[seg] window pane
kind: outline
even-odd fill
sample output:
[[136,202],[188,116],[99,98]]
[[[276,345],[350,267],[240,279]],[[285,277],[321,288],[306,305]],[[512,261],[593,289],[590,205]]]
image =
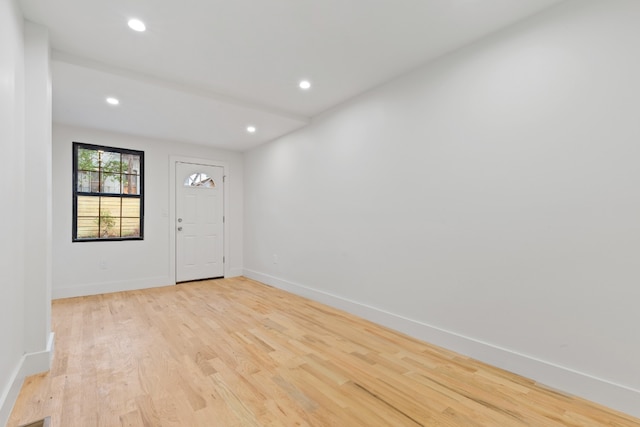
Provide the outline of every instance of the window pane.
[[120,237],[120,218],[107,215],[103,213],[99,218],[100,224],[99,230],[100,234],[100,238],[115,238]]
[[122,237],[140,237],[140,232],[139,225],[140,227],[140,222],[139,218],[122,218]]
[[185,178],[184,182],[184,186],[188,187],[215,188],[215,183],[212,178],[205,173],[195,173]]
[[103,151],[100,157],[101,161],[100,162],[103,172],[117,173],[121,173],[121,154],[117,152]]
[[135,195],[139,194],[140,188],[139,183],[140,179],[139,175],[123,175],[123,179],[122,186],[123,194],[130,194]]
[[140,175],[140,156],[132,154],[122,154],[122,172],[127,174]]
[[99,192],[99,173],[96,171],[81,171],[77,173],[77,192]]
[[78,151],[77,162],[78,162],[77,167],[78,170],[94,171],[98,171],[98,151],[94,150],[80,148]]
[[94,172],[90,172],[90,180],[91,178],[90,187],[90,191],[96,193],[100,192],[100,185],[99,176],[100,176],[99,172],[95,171]]
[[102,193],[121,194],[121,184],[120,182],[122,178],[120,174],[110,173],[102,173],[103,182],[102,189]]
[[93,196],[78,196],[77,209],[77,217],[97,217],[99,214],[99,197]]
[[90,192],[91,174],[91,172],[87,172],[81,171],[77,173],[77,191],[80,192]]
[[121,216],[120,210],[121,204],[121,199],[118,197],[100,197],[100,216],[104,216],[119,217]]
[[122,217],[136,218],[140,218],[140,199],[134,198],[122,198]]
[[88,218],[80,218],[80,216],[77,220],[77,239],[98,238],[99,235],[98,230],[98,217]]

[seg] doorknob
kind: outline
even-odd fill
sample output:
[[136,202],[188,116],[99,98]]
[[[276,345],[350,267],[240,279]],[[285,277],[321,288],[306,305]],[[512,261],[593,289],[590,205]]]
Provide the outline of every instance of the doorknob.
[[178,222],[182,222],[182,218],[178,218],[177,220]]
[[182,231],[182,227],[181,226],[177,228],[178,231]]

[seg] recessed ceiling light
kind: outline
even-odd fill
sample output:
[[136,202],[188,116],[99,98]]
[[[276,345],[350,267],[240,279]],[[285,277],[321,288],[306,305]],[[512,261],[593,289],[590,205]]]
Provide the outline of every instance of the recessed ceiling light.
[[251,133],[255,133],[257,129],[256,128],[255,126],[247,126],[246,131],[247,129],[247,132]]
[[137,19],[130,19],[128,22],[128,26],[135,31],[142,32],[146,30],[146,28],[145,24],[141,21]]
[[306,90],[310,89],[311,85],[311,83],[307,80],[303,80],[299,82],[299,87],[304,90]]
[[108,97],[107,99],[106,97],[106,102],[111,105],[117,105],[119,104],[119,100],[116,98],[112,97]]

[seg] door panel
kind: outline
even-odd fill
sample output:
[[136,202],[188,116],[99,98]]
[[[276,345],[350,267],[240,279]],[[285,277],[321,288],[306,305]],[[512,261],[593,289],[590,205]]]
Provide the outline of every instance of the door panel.
[[223,167],[176,162],[176,282],[224,276],[223,251],[224,246],[223,231]]

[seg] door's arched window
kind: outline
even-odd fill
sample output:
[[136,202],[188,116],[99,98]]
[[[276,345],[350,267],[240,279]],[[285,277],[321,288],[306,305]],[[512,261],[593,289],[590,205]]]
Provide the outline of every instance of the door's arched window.
[[216,185],[212,178],[205,173],[194,173],[184,179],[184,186],[187,187],[212,188],[216,188]]

